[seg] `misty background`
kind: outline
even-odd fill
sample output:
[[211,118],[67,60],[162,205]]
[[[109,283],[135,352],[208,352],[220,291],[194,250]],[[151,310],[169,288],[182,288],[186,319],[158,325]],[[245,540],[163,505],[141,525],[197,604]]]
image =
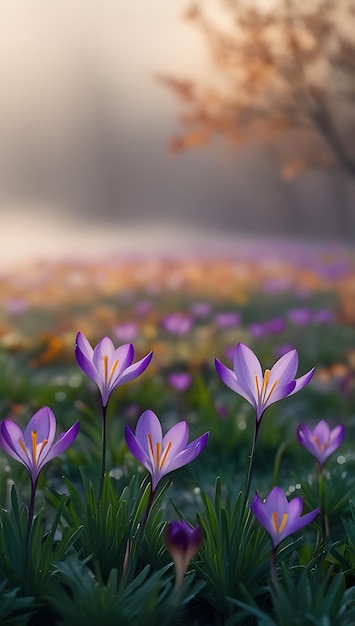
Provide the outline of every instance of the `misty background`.
[[280,153],[293,138],[283,137],[281,145],[250,142],[235,149],[219,140],[209,149],[194,150],[175,156],[169,149],[169,142],[177,127],[179,108],[174,97],[156,78],[163,73],[209,78],[214,70],[201,36],[181,18],[186,5],[182,0],[73,0],[50,1],[46,0],[0,0],[0,207],[2,222],[2,257],[15,258],[28,252],[40,253],[80,246],[81,236],[86,236],[90,246],[105,247],[105,236],[113,248],[120,233],[136,233],[136,245],[141,246],[151,236],[154,246],[166,232],[194,233],[201,238],[205,232],[217,237],[250,235],[289,236],[316,239],[349,238],[349,232],[339,225],[337,207],[341,201],[352,209],[355,200],[354,185],[340,170],[308,171],[298,178],[286,181],[280,174]]

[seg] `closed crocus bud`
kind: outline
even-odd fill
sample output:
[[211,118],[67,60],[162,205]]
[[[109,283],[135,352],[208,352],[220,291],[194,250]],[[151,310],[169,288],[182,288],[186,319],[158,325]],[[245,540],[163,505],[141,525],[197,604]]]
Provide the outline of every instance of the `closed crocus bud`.
[[164,539],[166,547],[173,559],[175,566],[176,580],[175,585],[176,589],[181,588],[186,571],[193,556],[197,553],[201,546],[203,538],[202,530],[199,526],[193,527],[185,520],[169,522],[164,530]]

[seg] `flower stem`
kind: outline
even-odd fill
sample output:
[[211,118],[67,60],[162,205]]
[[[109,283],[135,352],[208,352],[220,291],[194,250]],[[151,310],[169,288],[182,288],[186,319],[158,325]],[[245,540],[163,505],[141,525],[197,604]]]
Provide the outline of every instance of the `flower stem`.
[[102,493],[104,477],[105,473],[106,465],[106,419],[107,405],[102,407],[102,449],[101,466],[100,485],[99,490],[98,501],[100,501]]
[[259,428],[259,423],[256,421],[251,449],[249,457],[249,463],[247,472],[246,477],[244,491],[244,506],[246,506],[249,498],[250,485],[251,481],[252,470],[253,462],[255,451],[256,444]]
[[28,546],[30,538],[33,520],[34,512],[35,498],[37,482],[37,479],[31,481],[31,493],[30,504],[28,512],[27,530],[26,533],[26,545]]
[[330,534],[329,521],[327,516],[324,510],[324,481],[322,469],[320,463],[317,463],[318,488],[319,492],[319,499],[322,517],[323,517],[324,533],[324,538],[328,537]]

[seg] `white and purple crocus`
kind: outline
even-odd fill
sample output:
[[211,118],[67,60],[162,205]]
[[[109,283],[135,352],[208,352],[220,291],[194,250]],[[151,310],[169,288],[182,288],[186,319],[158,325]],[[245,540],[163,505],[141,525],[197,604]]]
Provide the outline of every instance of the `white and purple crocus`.
[[163,436],[160,422],[154,411],[146,410],[139,418],[134,435],[129,426],[125,426],[125,437],[128,448],[132,455],[150,472],[152,481],[152,493],[154,493],[161,478],[168,473],[182,467],[196,458],[206,445],[209,436],[208,432],[188,444],[189,432],[188,424],[184,421],[177,423]]
[[317,459],[317,460],[321,468],[327,459],[340,445],[344,438],[345,430],[344,425],[340,424],[331,429],[326,420],[322,420],[312,429],[303,423],[299,424],[297,431],[297,437],[300,444],[311,454]]
[[303,500],[297,496],[289,502],[281,488],[276,485],[271,491],[264,501],[256,493],[251,505],[251,509],[255,516],[271,537],[272,545],[274,551],[281,542],[288,536],[296,532],[313,521],[320,511],[318,508],[302,516]]
[[135,363],[133,363],[134,355],[134,349],[132,344],[124,344],[116,349],[110,337],[105,337],[93,348],[85,336],[79,331],[76,337],[75,354],[77,362],[79,366],[85,374],[95,382],[100,392],[102,404],[102,453],[100,479],[99,494],[99,500],[101,497],[106,464],[106,420],[107,406],[112,392],[118,387],[135,379],[145,371],[151,361],[152,355],[152,351],[143,358]]
[[215,361],[216,370],[223,382],[231,389],[247,400],[255,409],[257,425],[259,424],[264,412],[272,403],[289,396],[303,389],[311,379],[314,373],[314,368],[299,378],[295,378],[298,367],[298,355],[295,349],[288,352],[277,361],[271,369],[266,369],[264,374],[258,359],[252,350],[243,343],[239,343],[235,348],[233,360],[233,370],[228,368],[217,359]]
[[29,510],[27,539],[31,528],[34,509],[34,504],[36,488],[39,475],[45,464],[56,457],[67,449],[73,442],[78,434],[80,425],[78,420],[68,431],[62,433],[54,443],[56,428],[56,419],[54,413],[49,407],[46,406],[39,409],[33,416],[23,432],[16,423],[7,419],[2,420],[0,426],[0,445],[7,454],[24,465],[30,474],[32,486],[31,493],[31,500]]
[[135,379],[143,373],[150,363],[152,356],[152,352],[137,362],[133,364],[134,354],[134,349],[132,344],[124,344],[116,349],[110,337],[105,337],[93,348],[85,336],[79,331],[76,337],[75,354],[78,365],[86,375],[94,381],[99,389],[101,395],[103,408],[107,406],[110,397],[113,391],[118,387]]

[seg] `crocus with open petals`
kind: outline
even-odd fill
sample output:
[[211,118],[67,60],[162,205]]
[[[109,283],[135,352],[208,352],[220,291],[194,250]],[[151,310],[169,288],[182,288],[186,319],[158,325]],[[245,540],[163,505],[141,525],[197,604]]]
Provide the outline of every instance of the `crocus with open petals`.
[[79,367],[95,382],[99,389],[101,394],[103,407],[106,407],[111,394],[115,388],[133,380],[143,373],[148,366],[152,357],[152,352],[137,362],[133,364],[134,352],[133,344],[124,344],[116,349],[110,337],[105,337],[93,348],[85,336],[80,331],[76,338],[75,354]]
[[78,420],[68,431],[61,434],[53,444],[56,430],[56,419],[54,414],[50,408],[45,406],[39,409],[33,416],[23,432],[15,422],[5,419],[1,421],[0,428],[0,445],[10,456],[24,465],[30,473],[32,484],[36,485],[39,474],[45,464],[66,450],[74,441],[78,433],[80,424]]
[[188,444],[189,430],[188,424],[184,421],[177,423],[163,436],[160,422],[154,411],[146,410],[139,418],[134,435],[129,426],[125,427],[125,437],[128,448],[134,457],[150,472],[152,479],[152,492],[154,492],[161,478],[168,473],[187,464],[196,458],[206,445],[208,438],[208,432]]
[[298,355],[296,350],[292,350],[281,357],[271,369],[266,369],[263,375],[260,362],[252,350],[243,343],[239,343],[235,348],[233,360],[233,371],[216,359],[215,363],[217,372],[222,380],[227,386],[247,400],[255,408],[257,424],[259,423],[266,408],[273,403],[297,392],[307,385],[314,373],[314,368],[299,378],[295,378],[298,366]]
[[326,421],[322,420],[312,429],[305,424],[301,423],[297,429],[297,437],[300,444],[314,456],[322,467],[327,458],[339,447],[343,440],[345,432],[344,425],[338,425],[333,429],[331,429]]
[[255,495],[251,505],[251,509],[255,516],[271,537],[273,548],[274,549],[288,536],[304,527],[313,521],[320,511],[318,508],[302,516],[303,501],[300,497],[295,497],[289,502],[280,487],[275,486],[263,502],[257,493]]
[[193,556],[197,553],[201,546],[203,538],[202,530],[200,526],[192,527],[186,520],[178,520],[167,524],[164,531],[164,540],[166,547],[173,559],[175,567],[176,577],[175,587],[180,589],[189,564]]

